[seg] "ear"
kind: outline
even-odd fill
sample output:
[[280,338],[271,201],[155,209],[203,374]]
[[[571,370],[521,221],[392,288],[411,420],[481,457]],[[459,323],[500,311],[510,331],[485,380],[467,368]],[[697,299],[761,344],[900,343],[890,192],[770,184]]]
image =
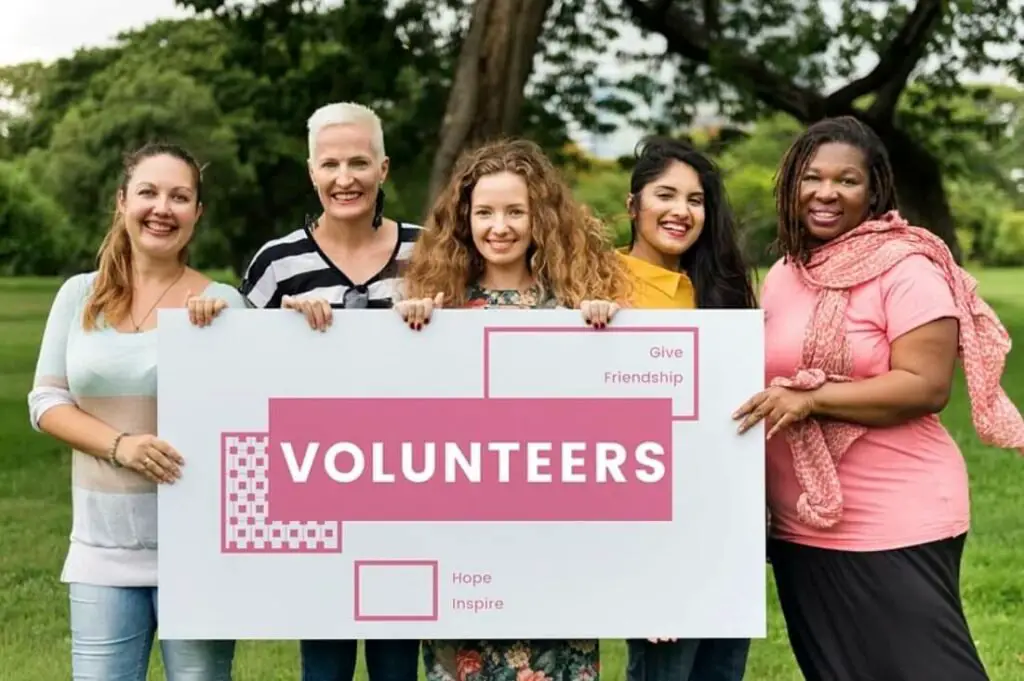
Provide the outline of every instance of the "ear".
[[204,210],[204,206],[202,203],[198,203],[197,206],[197,215],[196,219],[198,223],[198,220],[202,217]]
[[625,205],[627,212],[631,217],[635,217],[636,209],[636,202],[634,198],[634,194],[627,194]]
[[390,161],[389,157],[385,156],[381,163],[381,171],[380,184],[382,184],[387,180],[390,165]]
[[314,187],[316,187],[316,181],[313,169],[313,159],[307,159],[307,169],[309,177]]
[[117,193],[116,200],[116,206],[119,213],[124,213],[125,209],[125,194],[123,189],[119,189]]

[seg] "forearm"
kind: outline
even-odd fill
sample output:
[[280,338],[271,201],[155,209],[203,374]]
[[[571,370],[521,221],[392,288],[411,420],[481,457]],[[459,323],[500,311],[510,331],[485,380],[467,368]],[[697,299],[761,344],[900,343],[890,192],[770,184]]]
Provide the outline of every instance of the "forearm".
[[849,382],[828,382],[813,392],[812,415],[856,423],[871,427],[887,427],[901,424],[928,414],[941,411],[948,400],[949,391],[948,386],[937,385],[911,372],[894,369],[884,374],[868,379]]
[[106,459],[119,432],[110,426],[73,405],[59,405],[46,410],[39,418],[40,431],[66,443],[74,449],[96,457]]

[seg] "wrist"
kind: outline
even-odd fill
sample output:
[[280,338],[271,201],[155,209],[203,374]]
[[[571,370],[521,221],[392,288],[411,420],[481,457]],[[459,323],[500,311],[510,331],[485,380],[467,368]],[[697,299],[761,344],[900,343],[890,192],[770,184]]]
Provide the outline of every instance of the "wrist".
[[123,465],[117,457],[120,445],[123,439],[127,437],[127,433],[119,432],[115,437],[110,447],[107,452],[107,461],[113,466],[119,468],[123,467]]

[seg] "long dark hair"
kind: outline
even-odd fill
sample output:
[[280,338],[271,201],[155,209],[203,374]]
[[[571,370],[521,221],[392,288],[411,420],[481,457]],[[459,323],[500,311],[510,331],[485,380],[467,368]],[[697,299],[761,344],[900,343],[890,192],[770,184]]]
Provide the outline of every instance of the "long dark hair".
[[[738,240],[736,222],[729,204],[720,172],[712,161],[685,142],[663,137],[652,137],[643,141],[636,151],[636,162],[631,176],[630,189],[633,205],[639,210],[642,190],[649,184],[655,181],[675,162],[680,162],[694,169],[698,174],[704,192],[705,210],[704,226],[695,243],[680,256],[680,270],[690,278],[695,288],[697,308],[757,308],[757,301],[752,281],[753,271],[744,258]],[[631,245],[635,243],[637,231],[636,221],[634,217],[631,221]]]
[[894,176],[885,145],[875,131],[865,123],[851,116],[843,116],[819,121],[810,126],[794,142],[783,157],[776,175],[775,196],[779,223],[777,246],[787,260],[805,262],[809,256],[809,246],[806,229],[800,211],[800,182],[807,166],[819,146],[828,143],[843,143],[859,149],[864,155],[869,175],[869,201],[868,218],[873,219],[897,208]]

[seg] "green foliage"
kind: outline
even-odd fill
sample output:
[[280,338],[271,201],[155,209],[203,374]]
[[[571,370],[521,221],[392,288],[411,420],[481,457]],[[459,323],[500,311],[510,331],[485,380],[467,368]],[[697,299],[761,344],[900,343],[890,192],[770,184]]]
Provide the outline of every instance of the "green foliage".
[[629,173],[620,168],[610,167],[581,172],[575,182],[574,193],[576,198],[590,207],[594,214],[607,225],[616,246],[628,245],[630,237],[630,222],[626,209],[626,198],[629,192]]
[[0,276],[37,274],[52,275],[64,273],[66,263],[80,257],[83,244],[80,234],[71,229],[67,216],[58,204],[38,186],[24,169],[11,162],[0,162]]

